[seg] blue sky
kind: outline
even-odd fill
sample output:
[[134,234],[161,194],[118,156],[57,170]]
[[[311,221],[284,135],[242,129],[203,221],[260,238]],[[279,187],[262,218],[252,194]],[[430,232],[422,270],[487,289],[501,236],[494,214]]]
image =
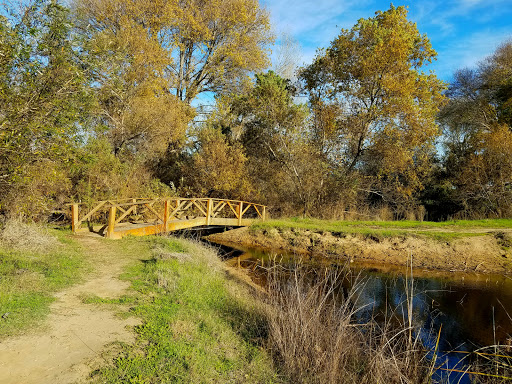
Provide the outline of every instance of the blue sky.
[[[512,39],[512,0],[425,0],[423,1],[411,1],[393,2],[394,6],[405,5],[409,10],[408,18],[417,24],[420,33],[426,33],[438,55],[437,61],[426,68],[434,70],[441,79],[450,81],[454,71],[461,68],[474,66],[480,61],[494,52],[498,45],[508,39]],[[302,57],[299,64],[309,64],[314,56],[317,48],[326,47],[339,33],[341,28],[349,29],[360,19],[374,16],[375,11],[389,9],[390,1],[366,0],[260,0],[260,4],[270,11],[272,22],[277,36],[284,32],[296,38],[301,45]]]

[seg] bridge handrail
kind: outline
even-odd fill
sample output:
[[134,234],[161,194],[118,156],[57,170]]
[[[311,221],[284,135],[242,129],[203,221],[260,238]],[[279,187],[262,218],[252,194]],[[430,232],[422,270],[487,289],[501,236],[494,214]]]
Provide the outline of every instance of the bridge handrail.
[[[168,198],[139,198],[127,199],[109,200],[105,200],[95,201],[93,204],[82,202],[65,203],[66,206],[81,205],[97,205],[101,203],[111,203],[103,206],[103,208],[107,207],[114,206],[118,207],[127,206],[135,204],[143,204],[160,201],[170,201],[177,200],[184,201],[188,200],[205,201],[211,200],[218,201],[227,201],[237,203],[241,202],[245,204],[249,204],[263,207],[267,207],[266,205],[250,202],[242,200],[237,200],[217,198],[191,198],[172,197]],[[128,201],[125,203],[116,203],[121,201]],[[136,201],[129,201],[131,200],[138,200]]]
[[113,206],[118,207],[128,206],[136,204],[140,205],[160,201],[160,202],[165,201],[206,201],[210,200],[215,201],[227,201],[235,203],[239,203],[241,202],[245,204],[256,205],[256,206],[265,207],[265,205],[261,204],[254,203],[241,200],[236,200],[216,198],[158,198],[144,201],[140,201],[129,203],[119,203],[115,204],[107,205],[107,207]]
[[[212,219],[217,219],[217,216],[226,208],[230,215],[234,215],[238,225],[242,225],[243,217],[250,208],[253,207],[252,213],[257,215],[256,217],[264,221],[266,214],[266,206],[261,204],[238,200],[215,198],[192,198],[170,197],[168,198],[138,198],[98,201],[93,204],[81,203],[71,203],[72,225],[72,229],[75,234],[79,230],[82,223],[90,220],[95,213],[108,209],[107,237],[113,234],[115,226],[123,221],[122,220],[137,212],[137,206],[145,206],[145,214],[149,213],[157,219],[153,223],[162,223],[164,231],[168,228],[167,224],[172,220],[182,220],[181,217],[191,209],[201,213],[205,219],[205,224],[210,225]],[[93,206],[87,213],[80,218],[79,215],[80,211],[79,207],[84,205]],[[158,210],[153,206],[157,203],[164,203],[163,211]],[[118,209],[121,213],[120,217],[116,219],[116,212]],[[175,201],[175,205],[170,203]]]

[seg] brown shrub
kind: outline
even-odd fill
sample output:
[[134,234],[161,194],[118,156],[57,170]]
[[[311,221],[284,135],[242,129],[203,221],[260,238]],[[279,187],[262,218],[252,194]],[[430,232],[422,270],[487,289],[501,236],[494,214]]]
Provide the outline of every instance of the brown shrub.
[[345,277],[343,271],[328,272],[322,277],[313,282],[309,276],[295,270],[285,278],[274,273],[269,276],[269,308],[267,313],[269,325],[269,342],[273,356],[283,368],[284,372],[295,383],[420,383],[428,380],[428,364],[425,360],[426,352],[419,345],[419,341],[413,338],[410,326],[403,324],[399,327],[391,327],[390,322],[383,326],[372,320],[363,324],[357,322],[357,314],[360,309],[352,304],[359,291],[357,283],[350,291],[344,291],[340,284]]
[[7,247],[31,252],[44,253],[48,252],[55,248],[59,243],[56,238],[45,231],[44,227],[33,224],[29,224],[17,219],[10,219],[5,224],[3,228],[0,232],[0,244]]

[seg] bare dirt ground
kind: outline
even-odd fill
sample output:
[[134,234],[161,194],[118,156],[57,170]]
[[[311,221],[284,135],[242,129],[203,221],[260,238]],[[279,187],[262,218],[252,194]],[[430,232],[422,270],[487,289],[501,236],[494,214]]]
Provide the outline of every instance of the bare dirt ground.
[[[486,228],[463,229],[463,232],[481,233],[482,236],[465,237],[449,241],[439,241],[434,239],[402,236],[398,237],[380,238],[365,237],[356,235],[338,235],[328,232],[304,230],[276,229],[251,231],[248,227],[237,229],[209,236],[211,241],[227,244],[237,244],[247,247],[255,247],[270,250],[279,250],[304,254],[320,255],[330,258],[340,258],[353,262],[366,263],[370,262],[385,265],[406,265],[412,262],[412,266],[419,269],[500,274],[512,274],[512,256],[509,248],[503,247],[500,239],[492,235],[493,229]],[[506,232],[507,240],[512,234],[510,230],[496,229],[496,232]]]
[[6,339],[0,343],[0,384],[17,384],[72,383],[85,381],[90,371],[90,363],[100,358],[100,353],[107,344],[116,341],[130,342],[133,338],[131,328],[138,323],[135,318],[121,319],[113,311],[90,304],[84,304],[81,299],[82,295],[95,295],[105,298],[117,298],[128,288],[129,284],[118,279],[125,266],[134,261],[134,256],[119,255],[114,242],[82,236],[79,241],[83,247],[85,255],[95,270],[87,277],[85,282],[62,291],[56,295],[56,301],[51,305],[50,312],[43,328],[18,337]]

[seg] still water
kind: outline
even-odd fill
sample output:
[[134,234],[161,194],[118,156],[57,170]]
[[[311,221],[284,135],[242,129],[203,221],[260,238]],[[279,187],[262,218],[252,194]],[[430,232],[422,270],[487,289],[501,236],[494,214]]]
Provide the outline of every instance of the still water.
[[[494,349],[489,347],[497,344],[508,346],[512,346],[512,279],[504,276],[427,271],[423,270],[408,270],[404,267],[385,267],[366,264],[350,264],[350,277],[343,282],[344,289],[349,289],[357,285],[358,292],[354,299],[356,307],[363,308],[359,313],[360,320],[391,313],[402,318],[407,319],[407,292],[411,292],[412,284],[413,310],[412,322],[424,346],[434,350],[439,330],[440,334],[436,366],[447,368],[464,370],[469,356],[463,352],[479,351],[492,353]],[[312,267],[339,266],[331,259],[316,257],[302,256],[251,249],[245,249],[227,258],[226,263],[246,269],[254,281],[265,285],[266,267],[277,262],[285,268],[291,268],[299,262]],[[461,373],[451,372],[447,381],[455,383],[470,383],[469,376]],[[435,379],[442,381],[441,376],[446,376],[446,372],[438,369]]]

